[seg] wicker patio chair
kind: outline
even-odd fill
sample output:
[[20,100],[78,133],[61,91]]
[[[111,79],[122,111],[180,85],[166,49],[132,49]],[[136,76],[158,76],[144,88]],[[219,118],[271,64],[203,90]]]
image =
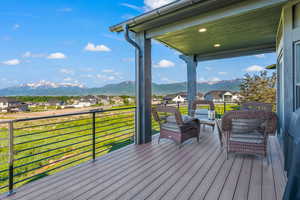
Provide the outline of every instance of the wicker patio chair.
[[196,137],[198,142],[199,142],[200,127],[199,121],[196,119],[192,118],[188,116],[182,116],[180,112],[177,108],[168,106],[159,106],[152,108],[152,113],[155,120],[159,123],[160,127],[160,131],[159,142],[161,138],[165,138],[170,139],[181,145],[182,143],[191,138]]
[[221,130],[224,140],[226,147],[227,154],[231,152],[240,153],[259,155],[266,157],[267,155],[267,151],[268,139],[269,135],[275,135],[277,128],[277,118],[276,114],[272,112],[262,111],[230,111],[225,114],[222,119],[221,126]]
[[241,110],[249,110],[264,111],[272,112],[272,104],[268,103],[256,102],[248,102],[241,105]]
[[[214,131],[215,125],[215,120],[214,122],[215,114],[215,107],[213,101],[203,100],[194,100],[192,104],[192,109],[191,113],[192,117],[199,119],[200,123],[201,124],[205,126],[207,125],[212,127]],[[207,105],[210,107],[207,109],[197,109],[197,105],[198,107],[200,105]],[[211,114],[211,116],[208,115],[209,111]]]

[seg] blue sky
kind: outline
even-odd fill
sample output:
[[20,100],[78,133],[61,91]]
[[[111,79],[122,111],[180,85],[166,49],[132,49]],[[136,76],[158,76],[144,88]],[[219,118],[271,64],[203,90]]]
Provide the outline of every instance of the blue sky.
[[[42,80],[63,83],[79,83],[89,87],[99,87],[107,84],[130,80],[134,80],[134,49],[124,41],[122,34],[118,35],[109,31],[108,27],[138,14],[169,2],[172,0],[50,0],[2,0],[0,10],[0,88],[8,87],[26,83],[37,82]],[[212,81],[230,79],[241,77],[248,71],[254,73],[264,66],[275,63],[275,53],[252,56],[198,63],[198,81]],[[186,71],[184,63],[179,58],[175,51],[153,41],[153,81],[159,83],[181,82],[186,80]]]

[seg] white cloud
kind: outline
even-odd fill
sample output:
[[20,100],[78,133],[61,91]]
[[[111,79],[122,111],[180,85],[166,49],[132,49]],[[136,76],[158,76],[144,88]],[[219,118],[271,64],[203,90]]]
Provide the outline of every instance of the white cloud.
[[22,57],[27,58],[39,58],[47,56],[44,54],[33,54],[32,52],[29,51],[25,52],[22,56]]
[[146,10],[150,10],[158,8],[169,3],[173,2],[175,0],[144,0],[144,5],[145,3]]
[[101,71],[104,73],[113,73],[115,71],[111,69],[105,69]]
[[122,79],[122,77],[121,73],[117,72],[116,72],[112,69],[105,69],[101,71],[107,75],[105,76],[111,75],[109,76],[113,76],[117,79]]
[[71,8],[60,8],[62,9],[57,9],[58,12],[71,12],[74,10]]
[[144,8],[142,7],[137,6],[132,4],[126,3],[121,3],[121,5],[135,10],[141,12],[145,11],[144,10]]
[[108,52],[112,50],[108,47],[104,45],[96,45],[92,43],[88,43],[85,48],[86,51],[90,51],[97,52],[95,51]]
[[110,81],[119,80],[123,79],[121,73],[117,72],[116,72],[112,69],[104,69],[101,74],[98,74],[97,73],[96,78],[101,80],[104,81]]
[[263,70],[265,69],[261,66],[257,65],[251,65],[253,66],[249,66],[246,70],[246,72],[258,72]]
[[74,74],[74,72],[73,71],[69,69],[63,68],[64,69],[60,69],[60,72],[64,74]]
[[117,77],[112,75],[97,74],[96,77],[97,78],[102,80],[103,81],[112,81],[117,79]]
[[16,59],[10,59],[12,60],[3,61],[2,63],[6,65],[17,65],[21,63],[20,60]]
[[68,82],[74,80],[72,78],[68,77],[66,78],[63,79],[63,80]]
[[133,4],[125,3],[121,3],[120,5],[133,9],[140,12],[149,11],[160,7],[170,3],[176,0],[144,0],[144,6],[140,7],[141,6],[137,6]]
[[257,54],[259,55],[255,55],[255,57],[260,58],[265,58],[266,57],[265,54]]
[[162,60],[157,64],[154,65],[155,68],[168,68],[176,66],[174,65],[176,64],[171,61],[164,59]]
[[219,75],[227,75],[229,73],[225,72],[218,72]]
[[65,59],[66,57],[63,53],[57,52],[55,53],[50,54],[47,58],[50,59]]
[[20,28],[20,25],[18,24],[14,24],[13,26],[13,30],[16,30]]
[[217,82],[221,80],[217,77],[213,77],[213,79],[212,77],[210,81],[215,82]]
[[86,75],[82,75],[79,77],[88,78],[94,78],[94,75],[90,74],[84,74]]

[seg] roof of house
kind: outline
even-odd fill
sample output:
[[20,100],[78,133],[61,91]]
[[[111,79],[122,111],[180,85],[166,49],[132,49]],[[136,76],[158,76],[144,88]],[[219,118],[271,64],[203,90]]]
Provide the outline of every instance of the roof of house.
[[204,97],[204,94],[199,92],[198,94],[197,92],[197,96],[200,97]]
[[0,102],[12,103],[16,103],[19,102],[16,98],[10,97],[0,97]]
[[213,97],[215,99],[222,98],[222,96],[226,93],[231,91],[219,90],[212,90],[214,91],[210,91],[205,94],[204,97],[207,97],[209,95]]
[[187,97],[187,93],[185,92],[181,92],[174,94],[169,94],[167,95],[162,99],[167,100],[171,100],[176,97],[179,96],[183,97],[183,98]]

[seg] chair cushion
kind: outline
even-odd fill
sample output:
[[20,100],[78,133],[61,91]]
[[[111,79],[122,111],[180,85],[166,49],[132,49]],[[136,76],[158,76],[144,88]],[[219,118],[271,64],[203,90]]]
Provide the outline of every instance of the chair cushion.
[[234,142],[238,142],[251,143],[260,144],[264,142],[264,136],[260,133],[256,131],[252,132],[244,133],[232,133],[229,140]]
[[196,110],[195,111],[195,115],[208,115],[208,111],[210,110],[206,109],[198,109]]
[[235,134],[248,134],[249,132],[253,132],[261,127],[263,121],[259,119],[233,119],[232,122],[232,133]]
[[162,124],[161,127],[162,128],[167,130],[176,132],[180,132],[179,126],[175,123],[173,122],[169,122]]
[[[168,116],[166,119],[167,122],[170,123],[176,123],[176,121],[175,116]],[[184,123],[185,123],[191,120],[193,118],[187,115],[182,115],[182,119]]]
[[214,120],[215,118],[215,112],[214,110],[202,109],[198,109],[200,110],[195,110],[195,118],[204,120],[209,119]]

